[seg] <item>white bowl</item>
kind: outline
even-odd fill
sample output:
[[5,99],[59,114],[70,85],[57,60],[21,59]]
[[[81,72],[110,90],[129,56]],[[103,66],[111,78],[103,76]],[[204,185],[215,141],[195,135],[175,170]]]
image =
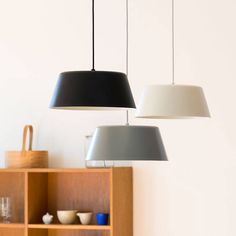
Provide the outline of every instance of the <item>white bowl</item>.
[[58,211],[57,210],[57,214],[58,220],[59,220],[61,224],[72,224],[74,223],[76,219],[76,215],[77,211],[75,210],[65,210],[61,211],[62,210]]
[[81,224],[85,225],[89,225],[91,221],[92,217],[92,212],[78,212],[80,213],[75,214],[79,217]]

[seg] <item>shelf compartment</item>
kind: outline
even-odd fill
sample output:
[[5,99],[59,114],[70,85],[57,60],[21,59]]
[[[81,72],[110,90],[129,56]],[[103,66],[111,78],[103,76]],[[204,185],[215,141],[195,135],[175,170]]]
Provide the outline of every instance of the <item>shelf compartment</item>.
[[28,229],[28,236],[109,236],[111,235],[109,231],[105,230],[104,231],[100,230],[100,231],[93,230],[89,231],[83,230],[81,231],[77,229]]
[[25,229],[24,228],[20,229],[22,228],[1,228],[0,231],[0,235],[3,236],[17,236],[15,235],[20,236],[24,236]]
[[111,235],[109,231],[86,231],[70,230],[49,229],[48,232],[48,236],[109,236]]
[[28,234],[26,235],[31,236],[48,236],[48,230],[42,229],[28,229]]
[[53,224],[48,225],[44,224],[30,224],[29,223],[28,228],[33,229],[61,229],[76,230],[74,229],[81,230],[91,230],[95,231],[100,230],[110,230],[111,228],[111,226],[107,225],[103,226],[97,225],[71,225]]
[[24,223],[24,202],[25,182],[25,173],[19,172],[0,172],[0,197],[10,197],[11,199],[11,205],[12,213],[11,222],[14,223]]
[[42,224],[42,217],[47,211],[54,216],[54,223],[58,224],[57,215],[57,210],[68,210],[89,211],[93,212],[93,216],[91,224],[95,225],[95,214],[98,212],[110,213],[110,183],[111,179],[110,175],[110,171],[83,171],[79,172],[56,172],[40,173],[34,172],[28,173],[28,195],[29,199],[28,216],[28,220],[29,224]]

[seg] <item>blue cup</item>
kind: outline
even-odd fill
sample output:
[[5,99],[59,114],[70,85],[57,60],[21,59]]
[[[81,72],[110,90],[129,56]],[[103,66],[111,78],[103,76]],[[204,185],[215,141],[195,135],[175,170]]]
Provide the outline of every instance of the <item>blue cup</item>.
[[109,214],[103,213],[97,213],[96,215],[96,219],[97,225],[108,225],[108,222]]

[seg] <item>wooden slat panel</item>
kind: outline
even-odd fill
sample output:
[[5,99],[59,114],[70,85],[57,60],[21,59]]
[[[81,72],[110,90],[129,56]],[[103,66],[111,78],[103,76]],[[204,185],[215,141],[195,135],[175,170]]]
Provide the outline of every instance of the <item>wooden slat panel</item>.
[[42,216],[47,212],[48,208],[47,204],[48,192],[48,174],[46,173],[28,173],[28,222],[31,223],[42,223]]
[[68,229],[89,230],[104,230],[102,231],[106,230],[110,230],[111,227],[106,225],[87,225],[75,224],[71,225],[55,224],[32,224],[28,225],[28,228],[43,229]]
[[16,229],[10,228],[12,229],[1,228],[0,231],[0,236],[24,236],[24,229]]
[[23,223],[24,221],[24,173],[0,173],[0,197],[9,197],[11,198],[12,212],[11,222],[16,223]]
[[48,236],[108,236],[110,235],[109,232],[105,231],[86,231],[70,230],[48,230]]
[[27,172],[32,173],[36,172],[37,173],[45,173],[54,172],[61,173],[65,172],[68,173],[72,173],[74,172],[79,173],[83,172],[88,173],[92,172],[95,173],[101,173],[99,172],[107,173],[111,172],[112,168],[92,168],[88,169],[84,168],[34,168],[28,169],[23,168],[19,169],[9,168],[0,168],[0,173],[6,173],[4,172],[10,173],[14,173],[18,172],[20,173],[24,172],[25,173]]
[[28,232],[28,236],[48,236],[48,230],[42,229],[29,229]]
[[112,236],[133,236],[133,193],[132,172],[132,168],[114,168],[112,172],[112,215],[111,219],[112,231]]

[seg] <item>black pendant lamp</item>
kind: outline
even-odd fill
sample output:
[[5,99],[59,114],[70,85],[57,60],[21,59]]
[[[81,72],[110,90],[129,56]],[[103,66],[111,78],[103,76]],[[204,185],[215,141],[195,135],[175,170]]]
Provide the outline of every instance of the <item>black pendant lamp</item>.
[[92,67],[91,71],[70,71],[61,73],[58,80],[53,96],[51,101],[50,108],[54,109],[81,110],[99,110],[130,109],[135,108],[135,104],[126,74],[120,72],[104,71],[95,71],[95,61],[94,32],[94,0],[92,0]]

